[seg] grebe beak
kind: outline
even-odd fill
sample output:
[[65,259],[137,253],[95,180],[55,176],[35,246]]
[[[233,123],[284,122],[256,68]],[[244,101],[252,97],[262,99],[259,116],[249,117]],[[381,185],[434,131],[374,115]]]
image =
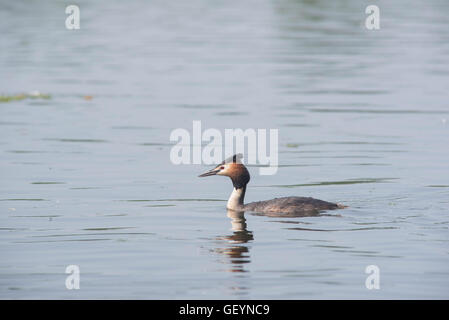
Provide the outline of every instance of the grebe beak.
[[205,177],[215,175],[219,172],[220,172],[220,169],[219,168],[215,168],[213,169],[208,171],[198,176],[199,177]]

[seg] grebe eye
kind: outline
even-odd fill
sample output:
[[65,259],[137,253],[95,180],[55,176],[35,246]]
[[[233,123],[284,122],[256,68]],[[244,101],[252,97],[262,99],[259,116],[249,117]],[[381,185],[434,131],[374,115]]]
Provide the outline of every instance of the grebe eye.
[[223,170],[224,168],[224,166],[222,166],[221,165],[220,170]]

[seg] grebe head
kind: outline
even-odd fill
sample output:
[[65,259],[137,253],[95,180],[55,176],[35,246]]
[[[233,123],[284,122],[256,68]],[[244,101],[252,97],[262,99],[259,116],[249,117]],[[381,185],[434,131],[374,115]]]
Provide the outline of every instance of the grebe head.
[[198,176],[203,177],[215,175],[227,176],[231,178],[235,189],[244,188],[250,179],[249,173],[245,166],[241,162],[242,154],[237,154],[233,156],[226,159],[220,164],[214,168]]

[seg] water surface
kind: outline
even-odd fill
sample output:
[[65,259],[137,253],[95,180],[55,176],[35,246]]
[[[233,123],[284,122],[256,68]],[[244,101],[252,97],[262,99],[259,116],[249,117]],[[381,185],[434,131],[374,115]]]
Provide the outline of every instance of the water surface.
[[[448,1],[438,0],[421,2],[377,1],[381,11],[381,29],[373,32],[364,28],[366,1],[212,1],[199,0],[169,4],[165,1],[96,2],[80,1],[81,30],[65,30],[65,3],[52,1],[10,2],[0,5],[0,85],[3,96],[38,91],[52,96],[48,99],[30,98],[0,103],[0,298],[7,299],[112,299],[202,299],[449,298],[449,165],[449,99],[449,56]],[[252,177],[247,194],[248,202],[290,195],[309,196],[349,205],[347,209],[316,217],[279,218],[256,215],[233,216],[224,209],[232,184],[223,177],[197,178],[208,167],[199,165],[174,166],[169,160],[171,131],[176,128],[192,129],[192,120],[201,120],[204,128],[279,128],[279,171],[274,176],[260,176],[256,167],[249,167]],[[80,290],[66,290],[66,266],[79,265],[81,273]],[[371,264],[380,268],[380,290],[367,290],[365,268]]]

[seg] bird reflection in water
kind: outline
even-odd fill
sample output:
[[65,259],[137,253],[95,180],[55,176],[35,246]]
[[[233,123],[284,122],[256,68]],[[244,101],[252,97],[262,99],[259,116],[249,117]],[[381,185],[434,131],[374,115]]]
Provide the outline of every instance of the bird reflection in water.
[[226,257],[225,263],[231,264],[231,268],[226,271],[232,272],[246,272],[244,265],[250,262],[249,246],[246,244],[254,239],[252,232],[247,230],[246,220],[243,212],[228,210],[227,215],[231,220],[231,224],[233,233],[230,235],[216,237],[220,241],[226,240],[229,243],[224,247],[214,249],[214,252],[218,253]]

